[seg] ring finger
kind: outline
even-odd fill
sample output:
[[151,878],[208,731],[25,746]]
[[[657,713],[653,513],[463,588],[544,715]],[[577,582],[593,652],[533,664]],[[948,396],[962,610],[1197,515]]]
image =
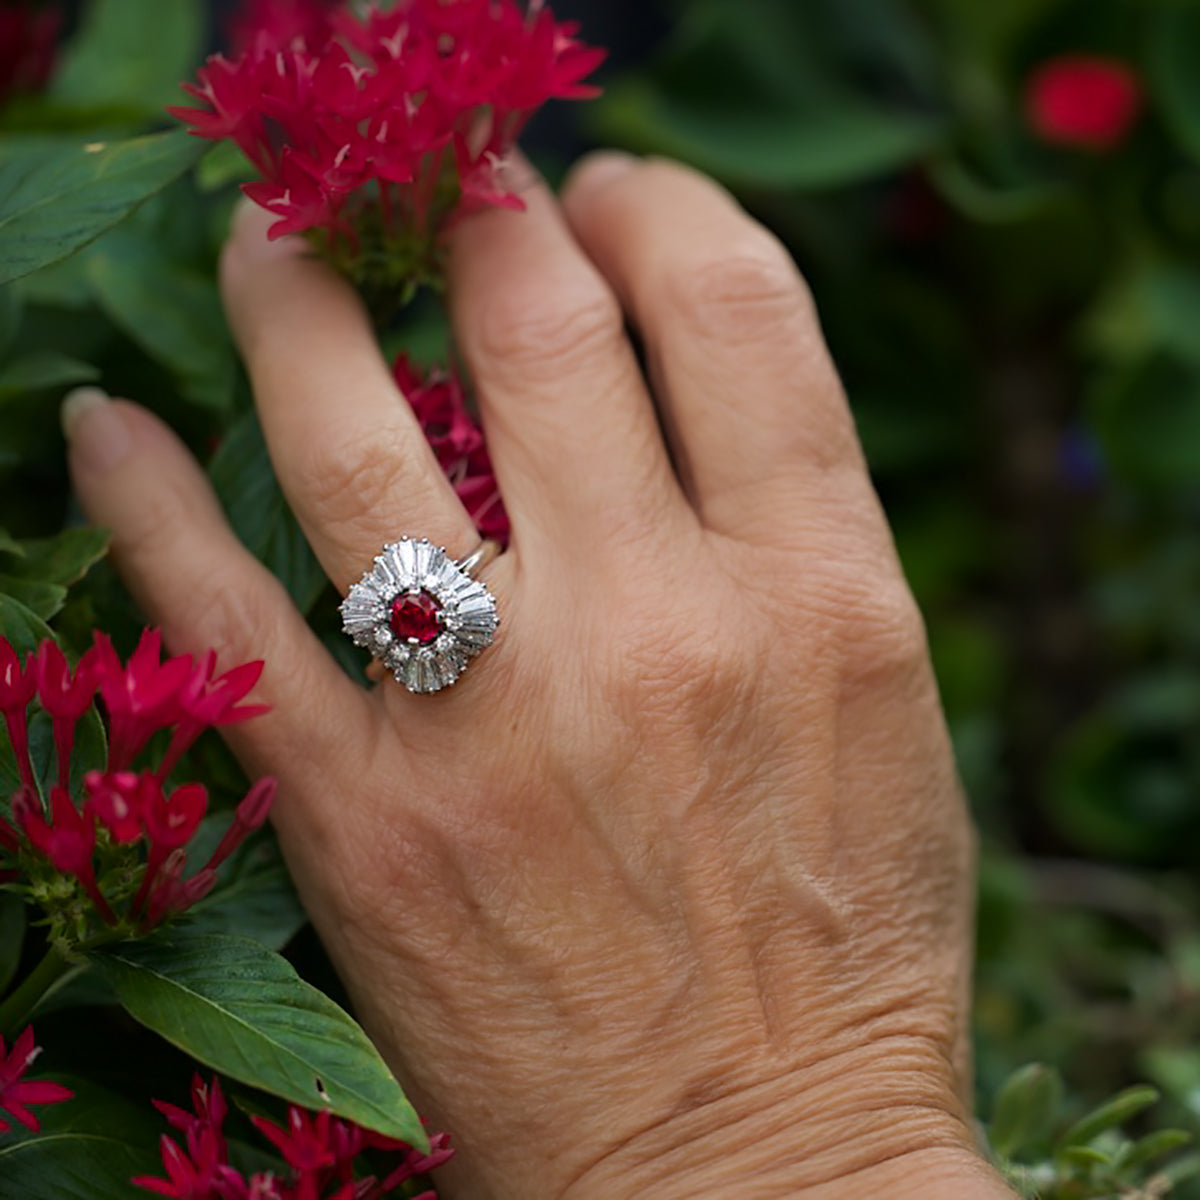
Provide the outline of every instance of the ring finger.
[[305,244],[293,238],[270,242],[266,237],[269,215],[247,204],[240,210],[222,260],[222,288],[229,319],[251,377],[261,421],[279,481],[317,557],[335,586],[344,593],[385,543],[406,535],[427,537],[457,558],[469,553],[479,541],[474,525],[444,476],[411,409],[405,404],[377,347],[367,315],[351,288],[306,253]]

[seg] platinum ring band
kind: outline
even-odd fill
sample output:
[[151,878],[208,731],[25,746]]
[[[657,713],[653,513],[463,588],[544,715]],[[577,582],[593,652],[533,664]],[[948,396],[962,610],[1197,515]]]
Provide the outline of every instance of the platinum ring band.
[[501,550],[499,543],[492,539],[481,539],[479,545],[473,552],[457,561],[458,568],[466,574],[473,576],[476,571],[483,569],[498,557]]

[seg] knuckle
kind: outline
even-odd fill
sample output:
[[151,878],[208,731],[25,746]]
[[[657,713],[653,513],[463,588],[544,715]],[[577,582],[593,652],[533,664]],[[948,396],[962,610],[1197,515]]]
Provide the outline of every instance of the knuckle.
[[812,318],[813,306],[806,286],[784,249],[766,232],[750,237],[718,256],[706,258],[675,270],[667,279],[667,290],[672,304],[701,335],[722,344],[755,345],[778,337],[781,332],[794,333],[799,323]]
[[882,578],[875,572],[826,566],[817,585],[817,601],[829,621],[845,678],[865,683],[908,673],[928,660],[927,638],[923,618],[909,588],[900,574]]
[[[195,623],[188,633],[193,638],[199,638],[205,648],[214,650],[222,670],[234,664],[255,659],[278,663],[296,657],[287,646],[279,644],[281,633],[280,623],[272,617],[274,606],[266,603],[263,589],[240,586],[233,582],[206,575],[191,592],[192,596],[203,597],[202,603],[197,605]],[[279,598],[274,586],[264,580],[265,585]]]
[[623,316],[614,297],[600,286],[566,299],[560,292],[541,283],[526,294],[507,294],[486,309],[480,323],[481,350],[490,365],[526,377],[558,378],[572,369],[610,360],[624,336]]
[[699,623],[686,635],[662,632],[657,637],[621,647],[619,669],[622,680],[635,685],[626,692],[636,699],[636,708],[627,715],[632,725],[642,729],[647,718],[711,729],[722,724],[729,714],[745,710],[756,673],[751,667],[756,653],[745,638],[731,639],[717,627],[700,634]]
[[394,505],[398,480],[412,477],[418,467],[413,445],[396,431],[372,429],[333,439],[316,439],[306,446],[294,470],[295,491],[300,504],[322,527],[332,530],[359,522],[368,514],[391,510]]

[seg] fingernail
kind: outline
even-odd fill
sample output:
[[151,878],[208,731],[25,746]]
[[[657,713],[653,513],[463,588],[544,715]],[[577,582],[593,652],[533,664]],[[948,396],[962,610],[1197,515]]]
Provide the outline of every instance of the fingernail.
[[580,176],[585,176],[587,185],[591,187],[600,186],[632,170],[640,162],[637,157],[624,151],[614,150],[602,150],[591,153],[578,164],[575,172]]
[[518,147],[512,147],[500,163],[498,169],[498,179],[508,190],[519,194],[542,182],[542,176],[533,164]]
[[243,196],[237,202],[231,217],[229,243],[235,248],[238,256],[246,261],[253,262],[295,251],[298,239],[288,237],[271,241],[268,237],[268,229],[277,220],[275,216],[247,197]]
[[101,473],[111,471],[126,457],[133,444],[121,411],[112,404],[108,395],[99,388],[81,387],[67,394],[61,403],[60,418],[64,435],[72,449],[76,463],[85,469]]

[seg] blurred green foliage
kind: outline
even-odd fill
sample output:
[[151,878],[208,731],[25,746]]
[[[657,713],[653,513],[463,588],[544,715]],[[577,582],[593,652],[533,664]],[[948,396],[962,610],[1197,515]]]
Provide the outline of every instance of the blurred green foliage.
[[[1200,2],[1167,0],[663,0],[673,31],[651,63],[610,75],[605,97],[581,116],[592,140],[683,158],[723,180],[791,248],[813,289],[911,582],[924,611],[963,777],[983,833],[977,1012],[978,1089],[998,1152],[1024,1165],[1020,1185],[1049,1196],[1162,1195],[1188,1172],[1158,1172],[1175,1139],[1138,1140],[1171,1124],[1192,1132],[1200,1119],[1200,283]],[[0,526],[23,538],[51,537],[78,519],[66,485],[55,403],[66,385],[91,378],[153,404],[203,456],[240,532],[280,575],[321,632],[333,629],[332,600],[276,488],[216,303],[214,263],[238,168],[210,155],[195,180],[171,182],[171,162],[134,215],[75,255],[0,288]],[[203,50],[202,4],[94,0],[47,95],[15,102],[1,115],[0,176],[40,137],[144,135],[173,79],[187,77]],[[1131,132],[1103,149],[1046,144],[1028,120],[1028,81],[1045,62],[1080,53],[1124,61],[1139,82],[1143,104]],[[40,603],[65,643],[81,646],[93,622],[128,640],[139,619],[106,566],[66,594],[37,592],[16,545],[0,538],[0,625]],[[1148,1123],[1136,1102],[1084,1137],[1066,1127],[1090,1107],[1142,1079],[1163,1093]],[[436,344],[427,323],[391,331],[396,343]]]

